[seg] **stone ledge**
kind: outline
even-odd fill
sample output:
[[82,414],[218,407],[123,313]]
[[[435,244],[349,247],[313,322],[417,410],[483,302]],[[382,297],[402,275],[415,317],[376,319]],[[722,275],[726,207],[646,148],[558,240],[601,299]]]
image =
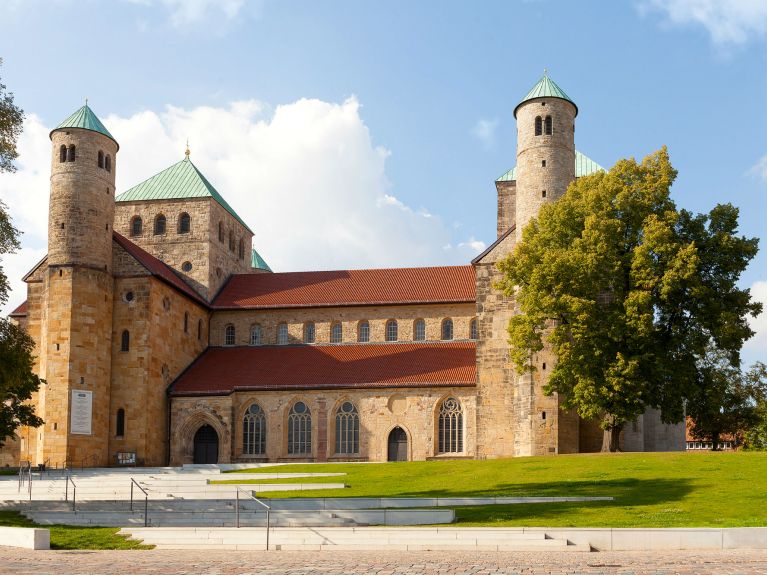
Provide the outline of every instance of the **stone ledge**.
[[45,550],[50,549],[50,530],[42,528],[1,527],[0,528],[0,540],[2,546],[26,548],[26,549]]

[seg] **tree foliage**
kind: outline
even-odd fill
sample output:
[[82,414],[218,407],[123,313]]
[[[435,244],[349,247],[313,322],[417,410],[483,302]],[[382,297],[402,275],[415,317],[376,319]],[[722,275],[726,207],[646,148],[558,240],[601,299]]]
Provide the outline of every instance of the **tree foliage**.
[[522,241],[499,266],[505,275],[500,287],[517,301],[521,313],[512,318],[509,327],[512,360],[519,372],[534,370],[530,357],[548,343],[558,358],[545,392],[561,394],[565,408],[575,408],[584,419],[599,419],[606,432],[604,449],[617,450],[620,430],[650,407],[660,408],[664,422],[681,422],[685,403],[699,384],[699,361],[712,345],[723,352],[732,365],[737,365],[742,342],[753,335],[746,318],[761,311],[760,304],[752,302],[748,291],[737,288],[737,278],[757,251],[757,239],[737,237],[737,209],[728,204],[716,206],[708,215],[695,215],[677,208],[669,194],[676,175],[665,147],[638,163],[632,159],[619,161],[609,172],[600,172],[574,181],[560,200],[544,206],[523,231]]
[[[13,94],[6,92],[6,87],[0,80],[0,172],[14,171],[15,169],[13,162],[18,156],[16,149],[16,142],[21,133],[24,115],[22,110],[15,105]],[[3,61],[0,57],[0,67]]]
[[767,450],[767,364],[758,361],[749,371],[746,375],[748,384],[759,389],[760,393],[753,408],[754,421],[745,431],[743,435],[743,440],[744,448],[748,450]]

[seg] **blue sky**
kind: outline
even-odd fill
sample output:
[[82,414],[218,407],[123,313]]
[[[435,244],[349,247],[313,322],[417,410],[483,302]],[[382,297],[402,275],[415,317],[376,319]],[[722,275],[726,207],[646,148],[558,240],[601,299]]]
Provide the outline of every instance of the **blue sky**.
[[[672,193],[681,207],[705,212],[718,202],[729,201],[741,208],[742,233],[764,238],[767,209],[767,106],[767,3],[757,0],[702,0],[437,2],[174,0],[9,0],[0,5],[0,76],[30,117],[19,174],[0,178],[0,191],[25,234],[25,252],[8,261],[10,271],[20,270],[45,248],[43,211],[47,196],[47,131],[81,105],[85,97],[121,143],[118,192],[182,157],[185,137],[190,137],[193,161],[255,228],[255,245],[275,270],[465,262],[494,239],[496,199],[493,180],[515,164],[516,127],[512,114],[515,104],[540,77],[544,68],[579,106],[575,146],[606,168],[622,157],[641,157],[666,144],[680,175]],[[767,250],[753,262],[742,281],[767,298]],[[767,356],[767,323],[759,321],[760,337],[746,352],[747,360]]]

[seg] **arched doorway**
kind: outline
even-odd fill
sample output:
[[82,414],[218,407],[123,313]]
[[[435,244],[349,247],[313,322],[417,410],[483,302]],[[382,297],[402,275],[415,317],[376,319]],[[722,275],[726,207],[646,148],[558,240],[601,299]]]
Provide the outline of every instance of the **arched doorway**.
[[200,427],[195,434],[194,439],[194,447],[193,462],[203,464],[218,463],[218,448],[219,440],[218,435],[213,427],[207,424]]
[[406,432],[400,427],[395,427],[390,433],[388,439],[388,461],[408,461],[408,442]]

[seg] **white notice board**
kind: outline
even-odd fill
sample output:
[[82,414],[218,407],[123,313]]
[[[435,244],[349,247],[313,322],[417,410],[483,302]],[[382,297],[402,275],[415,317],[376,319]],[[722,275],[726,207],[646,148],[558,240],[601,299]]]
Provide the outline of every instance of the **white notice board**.
[[92,391],[72,390],[70,433],[72,434],[91,435],[92,419]]

